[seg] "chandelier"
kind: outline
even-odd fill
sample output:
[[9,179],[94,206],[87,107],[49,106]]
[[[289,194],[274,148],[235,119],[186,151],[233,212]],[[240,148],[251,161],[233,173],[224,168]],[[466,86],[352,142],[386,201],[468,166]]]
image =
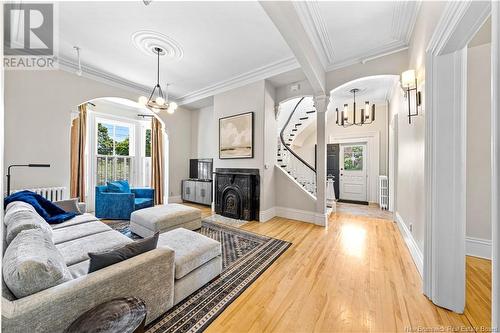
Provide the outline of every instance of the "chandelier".
[[[159,83],[159,63],[160,55],[164,55],[165,51],[158,47],[154,47],[153,51],[157,54],[157,83],[153,88],[149,98],[144,96],[140,96],[138,100],[139,104],[146,106],[154,112],[158,113],[161,111],[166,110],[168,114],[173,114],[177,108],[177,104],[174,102],[168,102],[168,83],[167,86],[167,92],[166,96],[164,95],[161,87]],[[156,96],[155,94],[156,90],[157,92]]]
[[[337,107],[336,110],[336,124],[343,127],[348,127],[354,125],[361,126],[365,124],[370,124],[375,121],[375,104],[370,105],[369,101],[365,101],[365,108],[358,111],[356,105],[356,93],[359,92],[359,89],[355,88],[350,90],[353,95],[353,106],[349,115],[349,105],[345,103],[343,109],[340,113]],[[358,115],[360,117],[357,119]]]

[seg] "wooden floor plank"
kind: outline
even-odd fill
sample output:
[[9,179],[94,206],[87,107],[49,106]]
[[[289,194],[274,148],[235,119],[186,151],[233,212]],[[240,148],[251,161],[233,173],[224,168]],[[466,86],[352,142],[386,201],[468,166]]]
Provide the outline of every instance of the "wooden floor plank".
[[[405,332],[428,328],[450,327],[465,329],[490,325],[491,299],[491,265],[489,261],[471,257],[467,257],[467,307],[463,316],[436,306],[422,294],[422,281],[395,223],[376,214],[359,216],[343,212],[331,216],[328,229],[297,221],[277,217],[265,223],[251,222],[240,228],[291,242],[292,246],[241,295],[208,327],[207,332]],[[211,215],[210,209],[197,206],[203,209],[203,216]]]

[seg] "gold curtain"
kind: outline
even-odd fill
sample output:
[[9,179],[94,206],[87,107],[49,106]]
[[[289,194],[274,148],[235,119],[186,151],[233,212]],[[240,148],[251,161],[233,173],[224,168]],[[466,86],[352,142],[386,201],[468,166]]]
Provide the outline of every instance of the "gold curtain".
[[72,122],[71,129],[71,150],[70,161],[71,169],[70,190],[71,198],[79,198],[80,202],[85,202],[85,153],[86,137],[87,115],[87,103],[78,106],[79,114]]
[[164,188],[163,189],[164,179],[164,171],[163,140],[162,125],[158,119],[153,117],[152,119],[151,136],[151,140],[152,146],[151,153],[152,161],[151,186],[155,191],[155,196],[154,201],[156,205],[163,204]]

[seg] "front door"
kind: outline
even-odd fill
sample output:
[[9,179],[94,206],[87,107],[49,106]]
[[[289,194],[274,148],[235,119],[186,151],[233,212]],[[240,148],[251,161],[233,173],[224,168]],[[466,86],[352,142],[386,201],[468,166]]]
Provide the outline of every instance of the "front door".
[[363,144],[342,144],[340,147],[340,199],[345,200],[367,202],[367,159],[366,144],[362,143]]

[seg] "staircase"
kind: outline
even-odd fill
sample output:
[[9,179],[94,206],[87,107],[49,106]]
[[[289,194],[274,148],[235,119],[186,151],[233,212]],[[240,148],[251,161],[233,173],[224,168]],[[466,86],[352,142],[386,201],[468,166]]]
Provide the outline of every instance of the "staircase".
[[279,133],[278,140],[277,165],[287,173],[305,190],[315,197],[316,195],[316,172],[315,168],[302,159],[297,153],[293,151],[293,143],[301,132],[310,124],[316,120],[316,111],[314,107],[313,97],[301,97],[285,102],[280,105],[280,112],[286,117]]

